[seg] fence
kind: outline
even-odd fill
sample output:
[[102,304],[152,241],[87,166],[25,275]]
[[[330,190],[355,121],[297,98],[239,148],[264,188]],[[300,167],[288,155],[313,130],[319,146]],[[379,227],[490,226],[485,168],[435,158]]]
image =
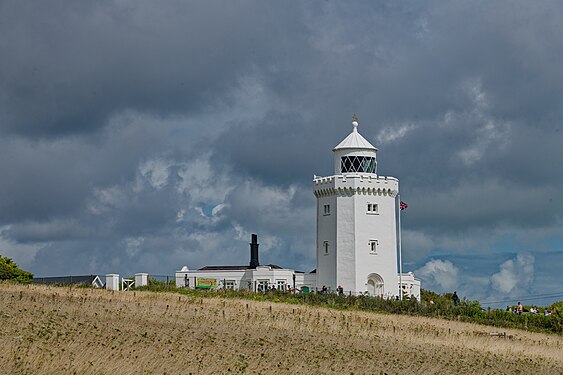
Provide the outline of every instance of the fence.
[[161,283],[165,285],[165,287],[175,287],[175,276],[165,275],[155,275],[149,274],[148,279],[149,286],[150,285],[155,283]]
[[[106,276],[92,275],[67,275],[69,276],[37,277],[33,278],[33,283],[37,284],[52,285],[86,285],[101,288],[106,287]],[[164,288],[175,287],[175,276],[167,275],[152,275],[148,274],[148,281],[149,285],[154,284],[163,284]],[[134,277],[127,278],[121,278],[118,284],[122,284],[125,280],[127,283],[127,289],[128,289],[135,284],[130,282],[136,279]],[[125,289],[122,285],[120,289]]]
[[104,284],[98,275],[71,275],[67,276],[43,277],[37,277],[33,278],[33,283],[37,284],[56,285],[89,285],[97,287],[103,287]]
[[[97,275],[70,275],[68,276],[42,277],[35,277],[32,282],[36,284],[55,285],[88,285],[99,288],[106,287],[105,280],[105,275],[101,277]],[[163,288],[176,288],[176,277],[171,275],[158,275],[148,274],[148,285],[162,284]],[[323,291],[319,288],[304,286],[300,288],[297,288],[296,292],[303,293],[322,294],[334,294],[338,292],[330,289]],[[222,279],[217,279],[217,285],[211,289],[236,289],[226,285],[227,283]],[[272,285],[267,284],[265,290],[260,290],[255,284],[253,288],[255,292],[269,292]],[[342,294],[347,295],[363,295],[363,293],[357,293],[343,290]],[[135,280],[135,277],[130,277],[126,278],[121,278],[119,284],[123,284],[123,280],[130,281]],[[134,283],[128,283],[127,288],[121,287],[122,291],[134,286]],[[189,280],[193,282],[192,288],[197,284],[195,280]],[[192,283],[188,283],[188,288]]]

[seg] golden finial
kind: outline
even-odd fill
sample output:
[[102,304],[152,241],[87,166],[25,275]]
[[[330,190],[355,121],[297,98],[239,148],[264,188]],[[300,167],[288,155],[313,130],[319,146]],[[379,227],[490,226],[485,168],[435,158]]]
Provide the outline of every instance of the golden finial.
[[358,122],[359,119],[357,115],[355,113],[353,116],[353,121]]

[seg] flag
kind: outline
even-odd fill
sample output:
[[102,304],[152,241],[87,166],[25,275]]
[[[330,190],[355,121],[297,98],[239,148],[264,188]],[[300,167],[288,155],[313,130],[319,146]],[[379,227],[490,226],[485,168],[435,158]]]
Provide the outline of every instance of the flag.
[[408,204],[402,201],[400,203],[400,210],[403,210],[407,208],[408,206]]

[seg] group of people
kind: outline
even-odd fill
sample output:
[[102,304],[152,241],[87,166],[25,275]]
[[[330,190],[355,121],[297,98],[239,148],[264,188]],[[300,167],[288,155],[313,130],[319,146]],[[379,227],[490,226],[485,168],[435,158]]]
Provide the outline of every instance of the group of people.
[[[511,307],[507,305],[506,311],[511,312],[518,315],[522,315],[522,313],[540,314],[540,311],[538,307],[534,305],[528,309],[524,308],[524,307],[520,301],[516,306]],[[452,296],[454,305],[456,306],[459,304],[460,300],[455,290]],[[546,317],[553,313],[548,309],[544,309],[543,313]],[[430,303],[432,305],[435,303],[431,300]]]
[[257,291],[266,293],[269,292],[276,292],[276,291],[289,293],[300,292],[299,289],[294,289],[289,285],[287,285],[287,289],[281,288],[276,288],[276,286],[272,284],[271,286],[267,286],[259,285],[257,287]]
[[[511,312],[515,314],[520,315],[523,313],[540,314],[540,311],[538,307],[534,305],[528,309],[524,308],[520,301],[516,306],[510,307],[512,306],[507,306],[506,311]],[[547,316],[551,315],[551,311],[548,309],[544,309],[543,313],[546,317]]]
[[329,291],[326,285],[322,285],[324,286],[319,290],[317,292],[318,294],[322,295],[326,295],[330,292]]
[[[276,286],[272,284],[271,286],[257,285],[257,291],[266,293],[269,292],[276,292],[276,291],[280,292],[295,293],[295,292],[299,293],[302,291],[299,289],[294,289],[289,285],[287,285],[287,289],[280,288],[276,288]],[[324,285],[321,289],[316,290],[316,293],[322,295],[327,295],[331,292],[328,287]],[[340,284],[334,291],[339,295],[344,295],[344,290]]]
[[[330,293],[330,292],[327,286],[326,285],[322,285],[324,286],[319,290],[318,289],[317,294],[324,295],[326,295]],[[339,284],[335,290],[335,291],[338,295],[342,295],[344,294],[344,290],[342,286],[340,285]]]

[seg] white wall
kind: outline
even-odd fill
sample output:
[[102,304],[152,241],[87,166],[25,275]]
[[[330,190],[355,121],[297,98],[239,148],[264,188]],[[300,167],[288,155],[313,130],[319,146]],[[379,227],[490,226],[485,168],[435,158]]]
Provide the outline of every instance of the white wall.
[[[356,276],[355,285],[358,292],[368,290],[367,286],[368,276],[375,272],[384,279],[384,296],[397,296],[398,286],[396,282],[397,274],[397,242],[396,219],[396,201],[395,197],[398,190],[398,181],[394,179],[386,179],[380,178],[376,184],[386,193],[379,194],[372,194],[360,192],[354,195],[355,205],[355,219],[356,227],[355,236]],[[378,240],[377,253],[372,255],[368,244],[369,240]],[[367,203],[378,204],[378,214],[367,213]],[[356,181],[356,188],[367,188],[374,183],[364,180]],[[392,189],[392,194],[388,195],[388,189]]]
[[[187,276],[188,288],[195,288],[196,282],[196,278],[209,278],[217,280],[217,287],[222,289],[224,281],[232,280],[235,281],[235,290],[242,290],[249,289],[249,281],[251,290],[255,291],[258,281],[267,281],[269,287],[274,286],[278,287],[278,281],[282,281],[287,285],[293,288],[293,276],[296,271],[289,269],[273,269],[267,266],[260,266],[256,269],[238,270],[224,270],[206,271],[202,270],[180,271],[176,271],[176,287],[185,287]],[[299,272],[296,276],[296,286],[299,287],[303,284],[304,277]],[[310,283],[311,279],[309,276],[308,280]]]
[[195,288],[196,282],[196,278],[208,278],[217,280],[217,286],[222,288],[224,280],[231,280],[235,281],[235,289],[246,289],[246,285],[242,281],[246,271],[242,270],[230,271],[232,270],[210,271],[205,271],[193,270],[189,271],[176,271],[176,287],[185,287],[186,279],[187,275],[188,288]]
[[147,286],[148,284],[148,273],[136,273],[135,276],[135,287]]
[[[340,284],[346,291],[357,293],[366,291],[368,278],[371,273],[377,273],[384,281],[384,295],[393,296],[398,295],[397,272],[396,196],[398,192],[398,182],[396,178],[379,176],[372,174],[346,174],[326,177],[316,177],[313,182],[314,191],[317,198],[317,287],[320,288],[325,285],[333,290]],[[368,240],[379,240],[377,255],[370,254]],[[336,246],[331,247],[331,255],[324,255],[323,241],[335,242]],[[367,214],[367,203],[378,204],[378,214]],[[331,216],[324,216],[324,204],[331,204]]]
[[[337,200],[335,196],[329,196],[317,198],[317,240],[316,244],[317,264],[317,284],[312,287],[317,287],[321,288],[323,285],[330,286],[336,285],[337,245],[336,229],[337,215]],[[324,205],[330,205],[330,214],[324,214]],[[328,240],[329,248],[328,254],[325,253],[324,242]]]
[[411,271],[407,273],[403,273],[400,282],[398,281],[398,286],[402,282],[404,294],[405,297],[415,297],[419,302],[421,299],[421,285],[420,280],[416,279]]
[[267,281],[269,287],[273,286],[278,287],[278,281],[285,282],[286,288],[287,290],[287,285],[292,286],[293,284],[293,277],[294,271],[289,269],[272,269],[267,266],[260,266],[253,270],[252,271],[252,276],[254,281],[258,283],[260,281]]
[[[335,290],[338,285],[342,286],[344,290],[353,291],[357,290],[356,283],[356,238],[355,234],[356,230],[355,209],[356,202],[352,193],[345,192],[340,194],[336,197],[337,207],[337,222],[336,229],[337,245],[335,250],[337,254],[336,279],[334,283],[330,285],[331,289]],[[340,179],[336,185],[344,184]]]
[[106,274],[106,289],[116,291],[120,290],[120,278],[119,274]]

